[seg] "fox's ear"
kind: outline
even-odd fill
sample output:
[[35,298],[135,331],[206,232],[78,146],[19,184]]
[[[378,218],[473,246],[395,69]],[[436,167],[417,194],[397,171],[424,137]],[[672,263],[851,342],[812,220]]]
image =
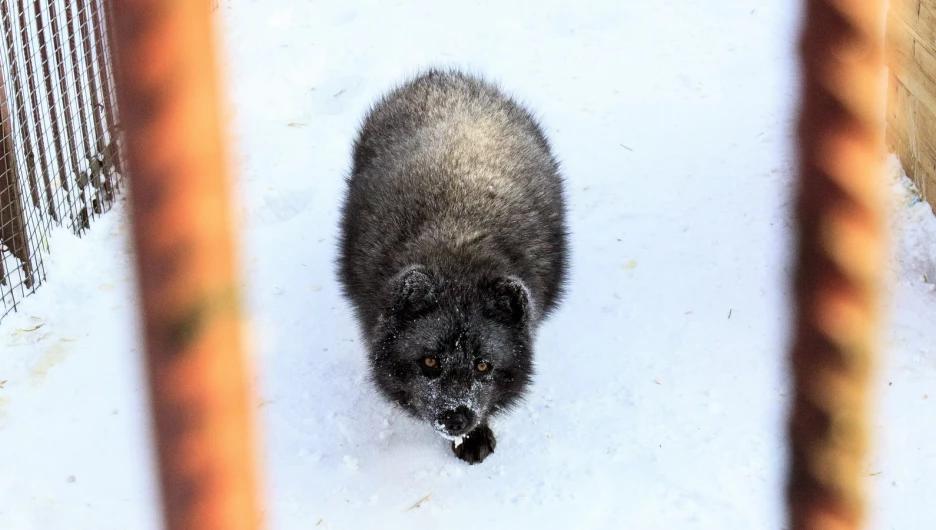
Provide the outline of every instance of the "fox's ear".
[[415,316],[425,311],[437,303],[438,288],[435,281],[425,269],[419,266],[415,266],[404,269],[390,280],[390,287],[392,299],[390,308],[392,313],[397,316]]
[[488,317],[509,325],[527,324],[532,318],[533,306],[531,295],[523,281],[515,277],[506,277],[494,281],[486,290],[485,313]]

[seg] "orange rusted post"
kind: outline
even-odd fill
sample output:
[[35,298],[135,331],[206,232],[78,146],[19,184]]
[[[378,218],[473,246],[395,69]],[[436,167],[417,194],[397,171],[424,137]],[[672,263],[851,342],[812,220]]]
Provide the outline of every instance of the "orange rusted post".
[[212,25],[207,2],[167,0],[109,0],[120,120],[125,137],[129,189],[146,354],[162,484],[162,498],[167,528],[174,530],[244,530],[260,528],[253,422],[249,394],[251,379],[243,349],[228,176]]
[[877,344],[880,282],[884,250],[882,196],[884,112],[883,26],[884,6],[883,0],[807,0],[805,25],[801,42],[803,95],[799,126],[800,177],[797,202],[798,240],[798,263],[795,277],[796,333],[790,357],[795,389],[789,423],[791,458],[787,494],[791,530],[852,530],[864,527],[865,518],[865,469],[868,446],[869,388]]

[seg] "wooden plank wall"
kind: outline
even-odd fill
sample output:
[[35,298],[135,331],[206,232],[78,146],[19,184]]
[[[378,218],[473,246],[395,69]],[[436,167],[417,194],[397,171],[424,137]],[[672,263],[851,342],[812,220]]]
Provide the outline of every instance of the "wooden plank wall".
[[926,201],[936,209],[936,0],[891,0],[887,23],[887,46],[889,68],[887,114],[887,140],[889,148],[899,156],[906,171],[917,185]]

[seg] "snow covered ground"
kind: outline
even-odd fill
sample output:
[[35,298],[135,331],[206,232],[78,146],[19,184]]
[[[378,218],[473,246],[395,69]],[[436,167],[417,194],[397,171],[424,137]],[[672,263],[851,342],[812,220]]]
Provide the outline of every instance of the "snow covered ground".
[[[245,282],[256,343],[268,523],[277,529],[480,528],[780,529],[783,525],[784,418],[788,387],[784,375],[792,170],[791,127],[797,89],[793,49],[799,15],[787,0],[504,1],[500,2],[232,0],[221,4],[236,141]],[[428,64],[461,65],[493,77],[539,112],[568,178],[574,253],[571,292],[561,311],[545,326],[538,344],[539,376],[526,406],[497,424],[498,451],[482,465],[469,467],[454,459],[440,437],[382,404],[364,382],[364,360],[349,309],[339,296],[332,269],[338,201],[355,126],[370,102],[392,84]],[[0,529],[151,529],[159,526],[140,363],[126,220],[122,206],[98,221],[82,241],[61,229],[50,237],[49,282],[0,325]],[[866,467],[874,488],[873,529],[923,529],[936,493],[936,329],[936,218],[892,162],[888,175],[893,209],[890,305],[885,357],[879,377],[878,451]]]

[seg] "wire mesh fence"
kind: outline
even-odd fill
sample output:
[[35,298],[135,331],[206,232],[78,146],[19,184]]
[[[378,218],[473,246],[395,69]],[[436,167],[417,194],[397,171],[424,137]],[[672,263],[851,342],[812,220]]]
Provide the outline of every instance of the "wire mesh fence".
[[122,175],[118,141],[113,77],[108,45],[108,16],[103,0],[0,0],[0,300],[0,319],[16,309],[19,300],[32,293],[45,278],[43,253],[48,251],[47,235],[53,226],[64,225],[80,236],[90,225],[92,219],[110,209],[121,186]]

